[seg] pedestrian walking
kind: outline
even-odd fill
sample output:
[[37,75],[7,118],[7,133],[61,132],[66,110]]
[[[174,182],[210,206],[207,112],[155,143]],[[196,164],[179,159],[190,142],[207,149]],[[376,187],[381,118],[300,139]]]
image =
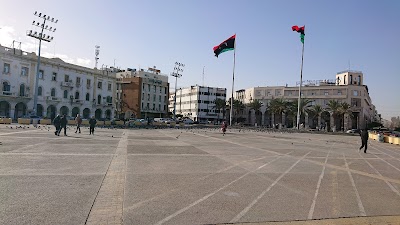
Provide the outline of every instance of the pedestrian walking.
[[56,128],[55,135],[58,135],[59,137],[59,133],[61,125],[61,120],[60,115],[57,115],[53,120],[53,124],[55,127]]
[[97,122],[97,121],[93,115],[92,117],[89,121],[90,134],[94,135],[94,129]]
[[360,133],[362,145],[361,146],[359,149],[360,151],[364,146],[365,148],[364,147],[364,152],[365,154],[367,150],[368,138],[369,134],[367,128],[364,128]]
[[76,127],[77,125],[75,133],[77,133],[79,129],[79,134],[80,132],[81,134],[81,129],[80,128],[82,121],[82,119],[78,113],[75,119]]
[[67,117],[65,113],[62,117],[60,122],[61,126],[60,131],[59,129],[58,135],[60,134],[62,129],[64,129],[64,136],[67,136],[66,130],[67,128],[66,129],[67,121]]
[[223,133],[223,137],[225,135],[227,127],[227,123],[224,121],[221,126],[221,130]]

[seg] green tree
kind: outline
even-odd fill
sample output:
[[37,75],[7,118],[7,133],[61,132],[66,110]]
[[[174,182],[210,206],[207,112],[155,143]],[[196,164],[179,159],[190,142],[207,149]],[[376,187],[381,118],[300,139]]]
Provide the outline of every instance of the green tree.
[[[233,102],[233,116],[232,120],[236,119],[237,122],[237,116],[244,108],[245,110],[245,105],[240,101],[236,99],[234,99]],[[228,105],[230,110],[231,102],[231,101],[229,101]]]
[[317,104],[310,107],[310,108],[306,110],[311,117],[313,121],[314,121],[316,117],[318,118],[317,123],[317,128],[321,123],[321,115],[324,110],[320,105]]
[[[288,107],[288,102],[282,98],[276,98],[271,100],[269,108],[274,115],[276,114],[282,123],[282,113],[286,111]],[[275,124],[276,119],[274,116],[274,120],[273,123]]]
[[257,99],[254,100],[247,104],[247,106],[251,109],[255,111],[256,119],[257,122],[259,123],[261,122],[258,122],[260,119],[261,118],[257,118],[257,116],[259,113],[262,106],[262,102],[261,102]]
[[336,123],[339,113],[340,115],[340,110],[341,104],[336,100],[329,100],[329,102],[327,104],[327,108],[331,114],[333,119],[332,124],[333,124],[335,128],[336,127]]
[[223,117],[225,117],[225,112],[226,104],[225,100],[218,98],[214,101],[215,106],[212,108],[214,108],[218,111],[217,116],[217,121],[219,121],[219,113],[221,110],[222,108],[223,112]]
[[339,115],[342,121],[341,125],[342,125],[343,129],[344,128],[344,124],[346,117],[345,119],[345,114],[348,114],[350,118],[354,118],[353,117],[352,111],[353,112],[351,108],[351,105],[346,102],[342,102],[341,104],[340,102],[340,106],[338,110],[338,117]]

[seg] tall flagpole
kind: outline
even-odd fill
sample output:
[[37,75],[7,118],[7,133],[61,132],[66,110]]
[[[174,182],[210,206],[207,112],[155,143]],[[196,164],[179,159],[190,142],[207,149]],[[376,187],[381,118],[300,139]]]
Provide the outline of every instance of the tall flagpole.
[[233,105],[234,99],[233,101],[234,94],[233,96],[234,90],[234,81],[235,75],[234,77],[235,73],[235,59],[236,43],[236,35],[235,33],[234,49],[234,58],[233,69],[232,86],[231,100],[230,115],[230,126],[232,126],[233,109]]
[[301,66],[300,81],[299,90],[298,103],[297,120],[297,129],[300,129],[300,118],[301,96],[302,79],[303,65],[304,48],[304,42],[303,40],[302,51],[302,57]]

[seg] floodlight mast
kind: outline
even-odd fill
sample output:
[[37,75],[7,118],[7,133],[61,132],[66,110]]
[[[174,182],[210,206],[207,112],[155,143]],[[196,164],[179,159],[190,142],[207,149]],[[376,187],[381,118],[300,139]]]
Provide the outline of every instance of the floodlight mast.
[[46,22],[53,23],[57,23],[59,19],[54,19],[54,18],[41,13],[39,13],[35,11],[34,15],[38,17],[43,20],[43,23],[34,20],[32,24],[33,25],[40,28],[42,32],[38,33],[36,32],[38,31],[28,30],[27,32],[27,36],[29,36],[39,40],[38,59],[37,63],[37,67],[35,81],[34,94],[33,115],[36,116],[37,114],[38,89],[39,76],[40,68],[41,46],[41,44],[42,40],[47,42],[51,42],[54,38],[53,36],[47,35],[47,37],[44,33],[44,29],[45,30],[55,33],[56,29],[55,27],[46,25]]

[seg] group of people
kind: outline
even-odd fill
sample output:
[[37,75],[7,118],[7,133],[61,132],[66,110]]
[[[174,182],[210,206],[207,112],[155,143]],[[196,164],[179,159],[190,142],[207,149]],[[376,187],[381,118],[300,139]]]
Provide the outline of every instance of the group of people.
[[[66,115],[65,114],[61,116],[59,115],[58,115],[54,118],[53,123],[56,129],[55,134],[55,135],[60,136],[61,131],[64,130],[64,136],[67,136],[67,128],[68,120]],[[75,133],[79,132],[80,134],[81,132],[81,127],[80,129],[83,120],[82,119],[78,113],[75,119],[76,128]],[[89,121],[89,127],[90,135],[94,135],[94,130],[95,126],[97,123],[97,121],[93,115],[92,117]]]

